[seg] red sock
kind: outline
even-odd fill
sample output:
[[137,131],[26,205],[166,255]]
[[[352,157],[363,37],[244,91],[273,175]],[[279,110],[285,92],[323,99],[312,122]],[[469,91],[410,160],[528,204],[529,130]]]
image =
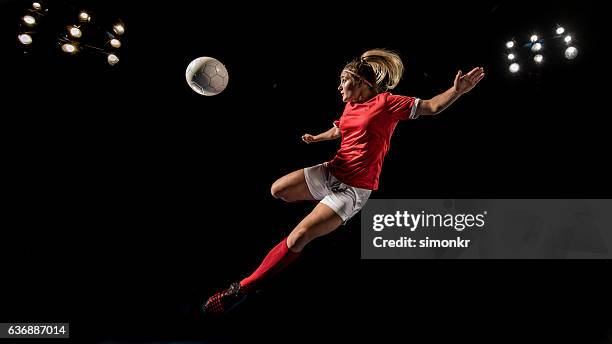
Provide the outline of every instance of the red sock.
[[281,271],[300,255],[300,253],[292,252],[287,245],[287,238],[285,238],[270,251],[259,266],[251,275],[240,282],[240,286],[246,289],[247,291],[255,288],[263,282]]

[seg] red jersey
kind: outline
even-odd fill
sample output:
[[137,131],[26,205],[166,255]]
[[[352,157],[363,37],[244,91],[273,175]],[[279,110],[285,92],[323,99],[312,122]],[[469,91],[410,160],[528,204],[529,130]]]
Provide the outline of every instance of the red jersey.
[[415,119],[419,98],[396,95],[386,92],[377,95],[364,103],[347,103],[340,119],[333,124],[341,130],[341,145],[335,156],[328,164],[330,171],[337,179],[346,184],[355,187],[372,190],[377,190],[384,157],[390,148],[390,139],[399,120]]

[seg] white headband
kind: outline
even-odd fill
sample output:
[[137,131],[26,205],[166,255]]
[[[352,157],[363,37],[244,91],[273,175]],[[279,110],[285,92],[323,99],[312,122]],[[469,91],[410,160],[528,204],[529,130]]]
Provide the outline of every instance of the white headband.
[[342,70],[354,76],[359,78],[360,79],[372,88],[373,88],[373,86],[370,82],[360,75],[347,69]]

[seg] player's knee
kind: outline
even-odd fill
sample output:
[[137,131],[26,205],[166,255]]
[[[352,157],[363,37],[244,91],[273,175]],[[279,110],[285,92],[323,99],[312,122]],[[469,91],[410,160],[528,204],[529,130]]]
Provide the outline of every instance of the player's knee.
[[270,191],[272,196],[277,199],[280,199],[286,202],[291,202],[294,200],[293,199],[290,194],[289,187],[287,187],[284,183],[277,181],[272,186]]
[[277,199],[283,199],[284,197],[284,189],[285,189],[279,181],[277,181],[273,183],[270,190],[272,196]]
[[287,245],[289,249],[295,252],[299,252],[313,239],[312,232],[308,227],[296,227],[289,236],[287,240]]

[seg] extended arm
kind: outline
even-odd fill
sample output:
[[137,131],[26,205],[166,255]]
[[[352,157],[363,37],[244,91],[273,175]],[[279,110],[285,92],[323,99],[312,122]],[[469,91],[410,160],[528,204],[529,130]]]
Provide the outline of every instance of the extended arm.
[[417,116],[424,115],[435,115],[443,111],[453,103],[462,95],[468,92],[476,86],[485,76],[484,69],[480,67],[479,68],[475,68],[466,75],[462,75],[461,71],[458,72],[455,78],[453,86],[446,91],[428,100],[420,100],[416,113]]

